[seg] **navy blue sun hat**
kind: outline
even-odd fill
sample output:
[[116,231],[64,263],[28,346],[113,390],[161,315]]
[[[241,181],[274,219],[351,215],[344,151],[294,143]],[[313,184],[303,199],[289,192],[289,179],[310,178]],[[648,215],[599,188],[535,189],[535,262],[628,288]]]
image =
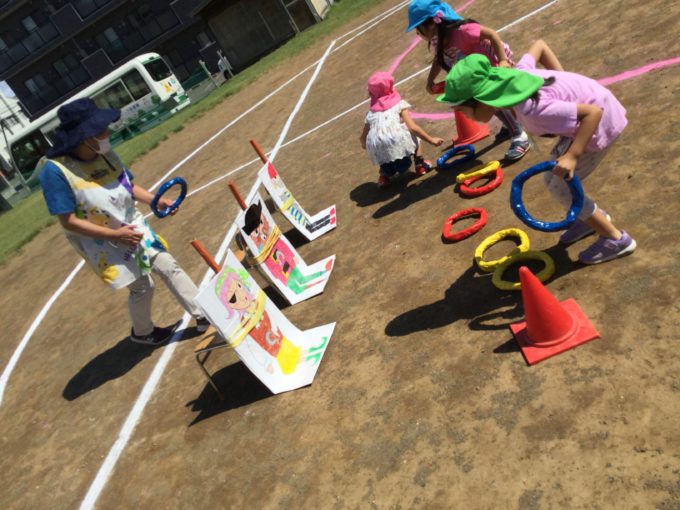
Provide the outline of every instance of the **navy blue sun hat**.
[[49,158],[69,154],[85,140],[100,134],[112,123],[117,121],[122,113],[117,109],[99,109],[91,98],[82,98],[61,106],[57,113],[61,123],[56,130],[53,147],[46,153]]

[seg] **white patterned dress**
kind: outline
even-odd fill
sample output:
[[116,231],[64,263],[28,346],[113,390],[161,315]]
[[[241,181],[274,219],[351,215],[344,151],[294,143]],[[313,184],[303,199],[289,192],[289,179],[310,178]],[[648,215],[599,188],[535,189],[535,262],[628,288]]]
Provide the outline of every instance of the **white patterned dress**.
[[369,127],[369,131],[366,140],[366,147],[373,164],[380,165],[392,162],[415,154],[417,141],[408,128],[402,121],[400,114],[402,110],[412,108],[409,103],[403,100],[396,105],[384,111],[377,112],[369,111],[366,115],[365,120]]

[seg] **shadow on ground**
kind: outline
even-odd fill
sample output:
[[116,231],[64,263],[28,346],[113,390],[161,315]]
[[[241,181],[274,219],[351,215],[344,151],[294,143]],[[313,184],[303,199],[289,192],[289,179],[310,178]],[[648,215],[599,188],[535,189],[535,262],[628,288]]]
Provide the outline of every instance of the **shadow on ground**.
[[[408,311],[392,319],[385,328],[386,335],[393,337],[404,336],[417,332],[444,327],[459,320],[467,320],[469,329],[480,331],[495,331],[507,329],[509,325],[522,319],[524,315],[521,292],[499,290],[491,283],[491,274],[480,273],[474,262],[445,292],[443,299]],[[585,267],[582,263],[571,261],[563,245],[557,244],[544,251],[555,260],[556,271],[547,284],[571,272]],[[510,267],[504,275],[504,279],[510,281],[518,281],[519,263]],[[496,353],[514,352],[517,350],[512,339],[495,349]],[[541,264],[532,262],[525,263],[535,274],[542,268]]]
[[202,421],[224,412],[254,403],[273,395],[265,385],[241,362],[237,362],[212,374],[213,380],[225,399],[220,399],[213,387],[208,382],[197,398],[186,405],[193,411],[199,413],[188,426],[192,426]]
[[[151,356],[153,352],[163,346],[151,346],[134,343],[125,337],[112,347],[98,355],[81,368],[79,372],[72,377],[65,387],[62,394],[65,400],[72,401],[112,380],[119,378],[134,368],[138,363]],[[184,341],[201,335],[192,327],[183,331],[179,341]]]

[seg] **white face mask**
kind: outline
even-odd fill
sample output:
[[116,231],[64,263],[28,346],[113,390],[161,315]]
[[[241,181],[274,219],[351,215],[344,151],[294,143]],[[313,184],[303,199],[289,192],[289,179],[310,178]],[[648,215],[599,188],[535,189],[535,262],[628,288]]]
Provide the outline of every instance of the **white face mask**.
[[87,144],[89,148],[98,154],[105,154],[111,150],[111,146],[110,141],[108,137],[102,139],[96,138],[95,139],[98,145],[98,148],[95,148]]

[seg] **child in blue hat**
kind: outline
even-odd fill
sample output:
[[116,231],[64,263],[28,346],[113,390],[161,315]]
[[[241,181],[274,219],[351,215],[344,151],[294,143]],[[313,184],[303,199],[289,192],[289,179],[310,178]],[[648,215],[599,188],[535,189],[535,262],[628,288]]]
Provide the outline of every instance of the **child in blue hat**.
[[[507,44],[503,42],[497,32],[470,19],[464,19],[459,15],[446,3],[439,0],[411,0],[408,11],[408,31],[415,29],[421,37],[428,40],[430,47],[434,48],[435,54],[426,85],[427,91],[432,94],[435,79],[442,69],[449,71],[456,62],[467,55],[477,53],[487,56],[492,65],[502,67],[510,67],[514,66],[512,52]],[[496,142],[511,138],[511,144],[505,155],[507,161],[516,161],[523,157],[532,146],[528,136],[510,110],[499,110],[495,116],[502,122],[503,127],[496,137]]]

